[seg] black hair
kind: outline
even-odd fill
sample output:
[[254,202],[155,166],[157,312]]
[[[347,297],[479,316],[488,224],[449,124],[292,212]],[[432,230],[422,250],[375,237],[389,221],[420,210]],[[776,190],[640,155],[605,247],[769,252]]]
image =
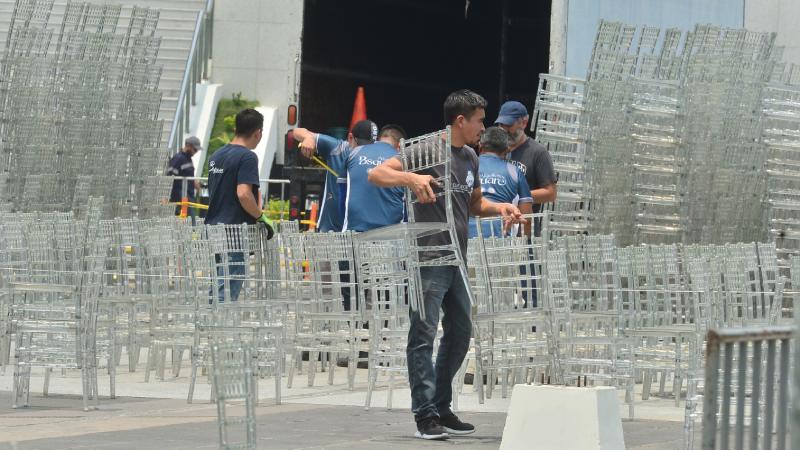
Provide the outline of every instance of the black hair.
[[485,109],[487,105],[487,101],[480,95],[472,91],[466,89],[462,89],[449,94],[444,103],[443,107],[445,124],[448,125],[452,124],[459,115],[463,115],[468,120],[477,109]]
[[254,132],[263,128],[264,119],[263,115],[254,109],[249,108],[241,111],[235,117],[235,136],[247,137],[251,136]]
[[407,135],[405,131],[400,125],[394,124],[386,124],[380,129],[379,137],[390,137],[398,141],[407,138]]
[[486,151],[499,154],[503,153],[508,149],[509,143],[509,136],[507,132],[498,126],[494,126],[487,128],[481,137],[480,142],[480,148],[482,152]]

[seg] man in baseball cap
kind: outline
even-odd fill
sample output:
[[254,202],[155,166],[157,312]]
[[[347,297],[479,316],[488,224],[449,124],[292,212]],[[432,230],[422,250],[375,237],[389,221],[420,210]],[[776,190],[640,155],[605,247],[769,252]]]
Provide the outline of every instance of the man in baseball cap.
[[[167,175],[179,177],[195,177],[195,172],[192,157],[198,152],[202,150],[201,141],[195,136],[191,136],[185,139],[184,147],[171,158],[167,172]],[[183,184],[186,183],[186,197],[189,202],[195,202],[196,197],[195,193],[200,189],[199,180],[179,180],[174,180],[170,196],[170,202],[178,202],[183,200]],[[193,221],[196,214],[196,208],[188,208],[188,213]],[[175,214],[179,215],[181,210],[181,206],[176,206]]]
[[[525,177],[530,187],[534,205],[533,212],[538,213],[541,209],[542,204],[555,201],[557,194],[557,178],[553,165],[551,156],[546,148],[525,134],[525,130],[528,126],[529,116],[525,105],[518,101],[507,101],[501,107],[497,118],[494,123],[506,130],[510,138],[508,160],[517,166]],[[539,235],[541,225],[535,222],[535,235]]]
[[351,138],[356,145],[351,145],[353,148],[360,145],[366,145],[374,143],[378,138],[379,131],[377,125],[373,122],[369,120],[361,120],[354,125],[348,137],[349,141]]
[[320,232],[337,231],[342,231],[343,223],[344,198],[339,185],[346,186],[346,164],[347,158],[353,149],[360,146],[371,144],[377,140],[378,128],[376,124],[369,120],[363,120],[356,123],[348,134],[347,140],[342,140],[320,133],[316,133],[304,128],[297,128],[293,130],[294,139],[300,142],[299,149],[306,158],[311,158],[316,153],[326,162],[330,169],[326,175],[325,188],[317,227]]
[[521,119],[529,117],[526,107],[521,103],[517,101],[508,101],[503,103],[501,107],[497,118],[495,124],[507,126],[511,126]]

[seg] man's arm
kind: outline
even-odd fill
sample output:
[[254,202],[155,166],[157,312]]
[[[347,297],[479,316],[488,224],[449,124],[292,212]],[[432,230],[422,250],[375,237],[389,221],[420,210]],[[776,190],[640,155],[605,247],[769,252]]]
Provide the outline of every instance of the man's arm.
[[251,184],[237,184],[237,188],[236,190],[237,196],[242,207],[249,215],[255,219],[258,219],[262,214],[256,199],[253,194]]
[[555,201],[557,194],[557,176],[555,172],[551,156],[544,148],[541,152],[537,152],[532,165],[529,169],[534,171],[535,179],[539,181],[536,185],[532,184],[530,185],[534,203],[538,204],[542,204]]
[[407,187],[413,191],[420,203],[432,203],[437,200],[432,188],[439,185],[431,175],[421,175],[403,171],[402,164],[398,158],[391,158],[368,172],[368,181],[377,186],[386,188],[391,187],[402,186]]
[[541,204],[555,201],[557,196],[557,187],[556,183],[552,183],[548,185],[538,189],[531,190],[531,194],[535,204]]
[[[519,209],[522,215],[527,215],[533,213],[532,202],[519,203]],[[532,220],[524,220],[524,235],[530,237],[531,235],[531,226]]]
[[513,223],[524,223],[526,220],[521,217],[520,209],[509,203],[496,203],[485,199],[482,195],[481,189],[479,187],[472,190],[470,205],[470,215],[483,217],[502,216],[504,224],[504,231],[508,231]]

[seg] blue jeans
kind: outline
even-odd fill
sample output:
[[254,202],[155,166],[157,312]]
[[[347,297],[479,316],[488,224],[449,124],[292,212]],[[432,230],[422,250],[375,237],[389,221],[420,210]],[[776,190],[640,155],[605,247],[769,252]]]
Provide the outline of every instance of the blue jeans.
[[[408,336],[407,359],[412,401],[412,410],[417,421],[430,417],[451,414],[452,383],[468,351],[472,328],[471,317],[471,308],[466,286],[457,266],[421,267],[421,279],[426,319],[422,320],[417,310],[410,313],[410,328]],[[436,358],[435,368],[432,359],[433,343],[438,329],[440,309],[443,313],[442,320],[443,333]]]
[[[523,303],[523,307],[528,308],[528,297],[530,292],[531,300],[531,307],[537,307],[537,290],[536,279],[532,277],[536,276],[534,264],[524,264],[520,266],[520,271],[521,275],[530,275],[531,279],[530,280],[531,286],[529,290],[527,281],[524,278],[521,283]],[[529,258],[533,258],[533,249],[529,247],[528,252]]]
[[[232,252],[228,254],[228,268],[230,297],[233,302],[237,301],[244,281],[245,269],[245,261],[243,252]],[[225,279],[224,268],[221,264],[222,256],[216,253],[215,260],[217,267],[217,278],[218,302],[222,304],[225,300]],[[209,297],[209,305],[213,302]]]

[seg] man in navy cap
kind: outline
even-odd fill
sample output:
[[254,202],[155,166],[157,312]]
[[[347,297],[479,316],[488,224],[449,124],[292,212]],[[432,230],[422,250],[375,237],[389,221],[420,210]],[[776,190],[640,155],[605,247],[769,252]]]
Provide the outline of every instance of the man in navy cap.
[[[185,140],[185,144],[183,148],[170,159],[167,175],[179,177],[195,177],[195,171],[192,158],[197,152],[202,150],[201,141],[195,136],[190,136]],[[198,180],[174,180],[169,201],[173,203],[182,201],[183,197],[183,186],[186,182],[186,197],[189,202],[195,202],[195,194],[200,188]],[[196,214],[195,208],[188,208],[188,215],[191,216],[193,221]],[[181,205],[175,207],[175,215],[180,215]]]
[[294,139],[300,142],[300,151],[307,159],[317,153],[326,161],[328,166],[337,174],[326,173],[325,191],[323,196],[322,207],[318,221],[317,228],[320,232],[339,232],[343,230],[344,214],[344,193],[338,185],[347,183],[346,176],[346,162],[352,150],[357,147],[374,143],[377,139],[379,130],[376,124],[369,120],[361,120],[354,125],[345,141],[319,133],[315,133],[304,128],[294,128],[293,133]]
[[[520,171],[524,174],[530,188],[533,201],[533,212],[538,213],[541,209],[541,204],[555,201],[557,194],[557,179],[550,154],[546,148],[525,134],[529,119],[528,111],[524,105],[517,101],[507,101],[501,107],[495,123],[507,131],[510,137],[510,145],[509,160],[519,167]],[[534,223],[534,233],[537,237],[541,232],[541,223]]]

